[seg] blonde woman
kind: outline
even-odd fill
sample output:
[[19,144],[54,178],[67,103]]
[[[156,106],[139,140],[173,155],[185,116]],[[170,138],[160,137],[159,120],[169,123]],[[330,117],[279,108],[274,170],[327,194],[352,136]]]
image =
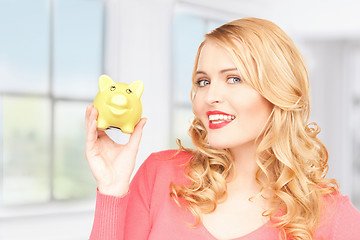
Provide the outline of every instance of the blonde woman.
[[236,239],[240,240],[267,239],[342,239],[351,240],[360,239],[360,213],[351,203],[348,197],[341,194],[336,180],[325,178],[328,168],[328,152],[317,136],[319,132],[317,125],[308,123],[310,108],[308,75],[301,55],[290,38],[277,26],[270,21],[254,18],[244,18],[226,24],[205,35],[205,39],[198,49],[193,72],[192,102],[195,117],[189,131],[196,149],[184,149],[179,141],[180,149],[153,153],[141,166],[130,184],[129,180],[133,170],[140,140],[146,120],[141,119],[127,145],[117,145],[102,131],[96,129],[97,110],[89,104],[86,113],[86,157],[98,185],[98,191],[94,224],[90,239],[127,239],[131,240],[150,239],[162,240],[205,239]]

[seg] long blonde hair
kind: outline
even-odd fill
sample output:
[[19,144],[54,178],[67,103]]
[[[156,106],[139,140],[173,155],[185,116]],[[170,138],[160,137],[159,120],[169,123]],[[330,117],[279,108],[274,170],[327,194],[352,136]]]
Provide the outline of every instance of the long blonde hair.
[[[205,35],[205,40],[200,46],[197,53],[193,73],[193,83],[201,49],[208,39],[214,41],[229,53],[244,80],[246,81],[274,106],[268,122],[264,127],[261,140],[256,151],[255,160],[258,166],[256,174],[256,179],[261,188],[260,196],[265,190],[272,192],[271,197],[267,199],[272,207],[262,214],[269,217],[273,225],[280,230],[280,237],[284,239],[313,239],[314,232],[319,224],[321,215],[322,197],[327,194],[336,192],[339,187],[335,179],[325,179],[328,169],[328,153],[326,147],[317,137],[320,130],[316,123],[308,123],[310,111],[310,99],[308,75],[302,56],[289,36],[275,24],[266,20],[254,18],[243,18],[223,25]],[[207,142],[207,132],[201,121],[195,116],[189,130],[189,134],[196,149],[185,149],[179,141],[180,149],[191,152],[193,156],[185,168],[185,174],[191,181],[190,186],[179,186],[171,183],[171,196],[179,206],[179,198],[183,199],[186,205],[196,218],[195,227],[200,221],[200,214],[214,212],[218,204],[226,200],[227,193],[226,178],[235,172],[232,157],[228,149],[219,150],[211,148]],[[195,97],[197,88],[194,83],[191,92],[191,100]],[[279,211],[283,212],[278,216]]]

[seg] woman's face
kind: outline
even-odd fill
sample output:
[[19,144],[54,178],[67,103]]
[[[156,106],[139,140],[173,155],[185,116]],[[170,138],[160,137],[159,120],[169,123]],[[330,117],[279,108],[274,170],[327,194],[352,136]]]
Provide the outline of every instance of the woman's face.
[[208,40],[201,50],[195,80],[197,87],[196,93],[193,102],[193,110],[195,114],[203,123],[208,133],[208,141],[211,147],[219,149],[243,147],[247,144],[253,144],[255,140],[263,129],[272,110],[273,105],[263,97],[253,88],[243,80],[231,58],[225,50],[214,42]]

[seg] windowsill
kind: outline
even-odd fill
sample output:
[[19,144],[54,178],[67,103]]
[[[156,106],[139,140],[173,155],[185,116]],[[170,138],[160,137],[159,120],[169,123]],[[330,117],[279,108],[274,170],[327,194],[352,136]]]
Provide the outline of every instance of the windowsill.
[[4,206],[0,207],[0,220],[12,218],[32,217],[36,217],[52,215],[58,215],[78,213],[89,213],[94,212],[96,199],[86,199],[88,200],[66,201],[57,201],[49,203],[23,205],[17,206],[18,205]]

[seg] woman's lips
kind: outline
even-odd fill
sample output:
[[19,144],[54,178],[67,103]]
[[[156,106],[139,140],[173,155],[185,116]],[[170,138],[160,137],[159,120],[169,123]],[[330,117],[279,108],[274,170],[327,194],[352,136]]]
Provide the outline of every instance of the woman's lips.
[[230,121],[224,121],[220,123],[215,123],[209,122],[209,128],[212,129],[218,129],[223,127],[230,123]]
[[231,121],[235,119],[235,116],[224,112],[218,111],[208,111],[207,113],[209,121],[209,128],[212,129],[218,129],[223,127],[230,123]]

